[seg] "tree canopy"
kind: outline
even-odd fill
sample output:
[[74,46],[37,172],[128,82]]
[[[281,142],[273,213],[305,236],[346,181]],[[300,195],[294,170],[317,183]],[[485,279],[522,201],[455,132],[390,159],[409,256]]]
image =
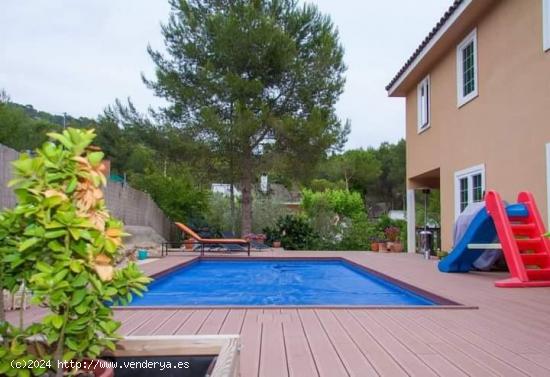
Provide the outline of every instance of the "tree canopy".
[[267,165],[275,166],[289,174],[301,174],[306,166],[312,167],[331,150],[342,146],[348,129],[335,115],[334,106],[343,89],[344,77],[343,49],[331,20],[312,5],[299,6],[296,0],[171,0],[172,10],[169,21],[162,28],[167,54],[148,49],[156,67],[155,80],[144,79],[146,83],[157,95],[166,99],[169,103],[156,114],[163,122],[184,131],[186,136],[216,157],[240,184],[242,192],[242,232],[250,232],[252,187],[259,171]]

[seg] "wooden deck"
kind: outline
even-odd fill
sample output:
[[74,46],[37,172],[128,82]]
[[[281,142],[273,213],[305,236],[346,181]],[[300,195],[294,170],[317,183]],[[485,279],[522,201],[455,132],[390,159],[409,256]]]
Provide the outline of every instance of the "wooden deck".
[[[402,309],[185,309],[117,310],[116,317],[123,322],[121,332],[128,335],[177,334],[242,334],[241,371],[242,377],[377,376],[550,376],[550,288],[509,289],[495,288],[492,281],[502,278],[503,274],[474,273],[464,274],[442,274],[437,271],[436,261],[426,261],[416,255],[357,252],[340,253],[322,252],[286,252],[276,256],[342,256],[409,283],[466,305],[478,306],[480,309],[424,309],[418,310]],[[150,274],[167,269],[192,257],[171,256],[142,266],[143,270]],[[26,313],[26,321],[32,321],[43,315],[43,309],[32,309]],[[18,313],[10,312],[8,317],[14,321]],[[256,255],[275,255],[272,251]]]

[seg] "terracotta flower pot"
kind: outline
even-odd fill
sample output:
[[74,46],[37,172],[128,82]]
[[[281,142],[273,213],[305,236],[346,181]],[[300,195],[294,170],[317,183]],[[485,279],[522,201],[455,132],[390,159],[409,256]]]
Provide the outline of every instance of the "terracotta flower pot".
[[385,242],[379,242],[379,252],[388,252],[387,245],[387,243]]
[[184,241],[184,246],[185,250],[190,251],[192,251],[195,243],[195,240],[193,239],[188,239]]
[[392,246],[392,251],[395,252],[403,252],[404,248],[403,244],[400,242],[394,242]]
[[379,243],[377,242],[372,242],[370,246],[371,251],[376,252],[380,251],[379,250]]
[[280,248],[281,246],[281,242],[279,241],[273,241],[273,245],[272,243],[273,248]]

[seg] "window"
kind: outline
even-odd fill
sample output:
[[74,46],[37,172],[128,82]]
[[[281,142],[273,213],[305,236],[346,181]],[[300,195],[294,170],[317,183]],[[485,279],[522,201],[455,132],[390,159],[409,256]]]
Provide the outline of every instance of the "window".
[[542,19],[543,42],[543,50],[546,51],[550,50],[550,0],[542,0],[542,4],[543,10],[542,15],[543,21]]
[[418,131],[419,133],[430,127],[430,77],[428,76],[418,84],[417,89],[418,107],[417,105]]
[[455,173],[455,219],[470,203],[479,202],[483,200],[483,196],[485,189],[485,169],[484,165],[478,165]]
[[477,73],[478,69],[477,64],[477,30],[473,30],[457,47],[457,84],[458,108],[475,98],[478,94],[478,86]]

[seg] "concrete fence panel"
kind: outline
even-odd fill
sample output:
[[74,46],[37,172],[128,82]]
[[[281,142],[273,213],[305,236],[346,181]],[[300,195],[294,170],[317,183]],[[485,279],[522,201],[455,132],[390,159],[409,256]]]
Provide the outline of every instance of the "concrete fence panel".
[[[126,184],[109,181],[104,190],[106,204],[112,214],[127,225],[149,226],[167,240],[172,240],[175,232],[172,222],[156,204],[148,194],[133,188]],[[16,160],[19,156],[19,152],[0,144],[0,208],[9,208],[15,206],[16,202],[15,196],[10,188],[7,188],[7,184],[12,177],[12,170],[11,161]]]

